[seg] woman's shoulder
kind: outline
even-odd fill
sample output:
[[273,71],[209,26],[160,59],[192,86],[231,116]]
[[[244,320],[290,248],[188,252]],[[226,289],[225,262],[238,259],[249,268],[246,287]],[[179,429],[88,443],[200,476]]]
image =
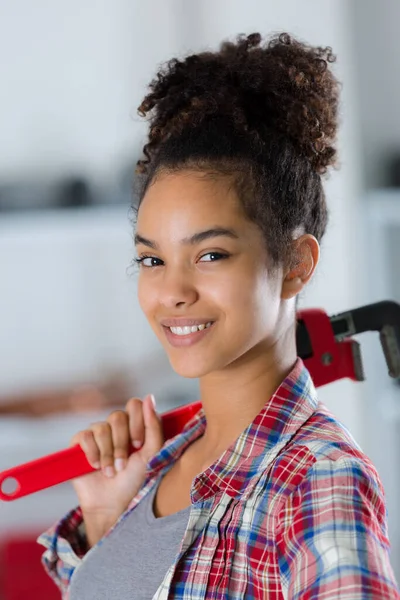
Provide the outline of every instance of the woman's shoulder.
[[369,489],[371,494],[384,498],[384,491],[377,471],[373,463],[357,443],[349,430],[321,401],[317,408],[311,416],[299,429],[289,442],[277,456],[268,478],[271,483],[279,482],[282,497],[286,497],[300,488],[308,489],[322,487],[339,487],[348,492],[357,489]]
[[294,449],[300,447],[307,447],[316,460],[327,459],[334,461],[342,458],[346,456],[369,460],[368,459],[346,425],[331,412],[324,403],[319,402],[316,409],[297,431],[290,442],[290,447]]

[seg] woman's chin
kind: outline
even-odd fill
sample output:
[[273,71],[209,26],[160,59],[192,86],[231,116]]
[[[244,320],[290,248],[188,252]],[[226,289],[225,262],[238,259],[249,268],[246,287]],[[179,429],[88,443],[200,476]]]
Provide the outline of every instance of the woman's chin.
[[208,361],[204,363],[198,360],[192,361],[187,360],[187,357],[180,360],[178,360],[174,357],[168,357],[172,368],[179,376],[186,378],[195,379],[203,377],[214,370],[215,370],[215,365],[211,365]]

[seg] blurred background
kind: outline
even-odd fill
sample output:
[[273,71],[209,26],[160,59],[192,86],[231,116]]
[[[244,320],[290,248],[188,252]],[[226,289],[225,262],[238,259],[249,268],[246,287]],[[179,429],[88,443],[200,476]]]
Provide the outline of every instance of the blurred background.
[[[0,471],[67,446],[73,434],[122,404],[131,396],[154,392],[160,412],[198,398],[196,382],[179,379],[172,371],[140,311],[136,297],[136,272],[131,266],[133,251],[130,208],[134,164],[141,154],[146,128],[135,112],[159,64],[172,57],[216,46],[221,40],[239,33],[287,31],[315,45],[331,45],[338,57],[336,72],[343,85],[340,146],[341,168],[325,182],[332,220],[324,243],[320,268],[302,301],[302,307],[323,307],[330,315],[387,298],[400,302],[400,69],[399,0],[280,0],[201,0],[154,0],[147,4],[136,0],[0,0],[0,325]],[[367,379],[364,383],[338,382],[319,389],[320,397],[348,427],[378,468],[386,490],[393,566],[400,580],[400,386],[388,376],[377,333],[359,336]],[[0,504],[0,599],[59,597],[52,583],[42,581],[38,558],[42,549],[23,545],[77,504],[71,486],[67,483],[18,501]],[[28,573],[25,583],[16,573]]]

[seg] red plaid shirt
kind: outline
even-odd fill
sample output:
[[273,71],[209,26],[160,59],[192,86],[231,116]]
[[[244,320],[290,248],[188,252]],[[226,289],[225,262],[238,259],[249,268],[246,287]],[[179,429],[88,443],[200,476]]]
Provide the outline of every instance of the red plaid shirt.
[[[299,358],[295,367],[249,426],[215,463],[194,479],[191,491],[191,513],[179,553],[167,572],[153,599],[176,599],[197,600],[208,598],[291,600],[367,600],[400,600],[400,596],[389,560],[389,545],[384,494],[377,472],[346,429],[317,398],[310,376]],[[85,559],[84,541],[78,530],[83,518],[78,507],[38,539],[47,548],[42,561],[63,592],[64,598],[68,598],[69,580]],[[168,470],[190,444],[204,432],[206,423],[202,409],[187,425],[182,433],[167,442],[148,464],[147,480],[119,521],[124,520],[152,488],[158,476]],[[118,535],[118,522],[106,535]]]

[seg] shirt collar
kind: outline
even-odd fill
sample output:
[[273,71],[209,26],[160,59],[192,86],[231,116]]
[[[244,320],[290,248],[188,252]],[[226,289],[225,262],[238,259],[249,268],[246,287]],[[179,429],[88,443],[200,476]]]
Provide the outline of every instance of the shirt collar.
[[[252,422],[220,457],[220,458],[195,478],[191,492],[192,502],[206,499],[222,490],[232,496],[248,495],[256,481],[265,470],[282,447],[288,442],[315,410],[318,403],[315,389],[309,373],[301,359],[298,358],[293,368]],[[183,453],[187,447],[204,433],[207,424],[203,408],[187,423],[181,434],[166,442],[163,448],[147,463],[148,478],[153,477],[163,470],[167,471]]]

